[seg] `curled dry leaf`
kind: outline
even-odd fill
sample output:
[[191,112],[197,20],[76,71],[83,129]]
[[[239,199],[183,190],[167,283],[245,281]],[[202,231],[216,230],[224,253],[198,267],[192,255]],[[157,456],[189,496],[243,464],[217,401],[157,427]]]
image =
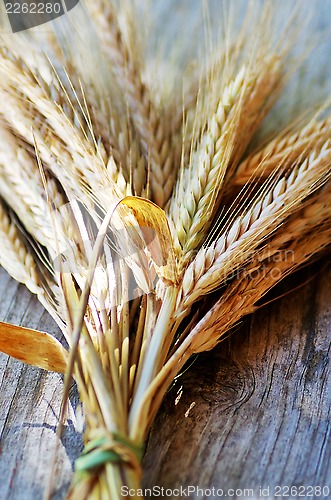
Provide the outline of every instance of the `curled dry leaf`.
[[[128,207],[133,213],[134,217],[143,233],[147,248],[149,251],[158,276],[166,283],[172,285],[178,284],[178,280],[176,258],[172,238],[167,219],[166,214],[161,208],[149,200],[137,197],[126,197],[120,203]],[[153,231],[143,230],[147,228]]]
[[0,322],[0,350],[6,354],[31,365],[47,370],[61,373],[65,373],[68,358],[68,354],[59,341],[52,336],[44,332],[19,326],[15,326],[4,322]]

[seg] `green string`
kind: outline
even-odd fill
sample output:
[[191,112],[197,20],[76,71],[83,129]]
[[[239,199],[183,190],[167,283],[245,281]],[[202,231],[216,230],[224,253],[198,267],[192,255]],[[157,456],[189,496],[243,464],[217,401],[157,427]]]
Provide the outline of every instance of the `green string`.
[[[121,455],[113,450],[104,450],[103,447],[107,447],[109,443],[109,438],[105,437],[101,437],[91,441],[86,446],[82,454],[75,462],[75,468],[76,472],[87,472],[108,463],[120,463],[125,461]],[[143,453],[142,447],[136,445],[130,440],[122,436],[117,433],[113,433],[111,436],[113,442],[120,444],[124,446],[133,452],[139,462],[141,461]]]

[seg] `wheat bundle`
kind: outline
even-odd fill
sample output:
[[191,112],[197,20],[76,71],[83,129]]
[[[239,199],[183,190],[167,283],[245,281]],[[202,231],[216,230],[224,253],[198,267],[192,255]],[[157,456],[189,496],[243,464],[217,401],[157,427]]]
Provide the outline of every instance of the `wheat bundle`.
[[[213,348],[243,316],[254,311],[259,300],[285,276],[325,251],[331,243],[331,123],[329,117],[313,117],[303,126],[281,134],[249,156],[245,151],[287,80],[286,66],[294,64],[291,48],[298,34],[287,37],[295,11],[280,32],[275,28],[276,2],[250,3],[240,29],[225,30],[209,48],[197,70],[182,69],[173,80],[168,66],[170,91],[158,75],[148,76],[148,51],[141,36],[140,15],[126,1],[122,7],[112,0],[87,1],[79,7],[76,22],[68,16],[70,30],[47,32],[44,51],[38,50],[38,38],[32,29],[24,38],[2,35],[0,51],[0,233],[0,264],[15,278],[35,293],[63,331],[68,350],[47,334],[1,324],[0,349],[17,358],[48,369],[66,373],[62,419],[71,376],[77,383],[85,414],[84,451],[77,460],[69,498],[120,499],[122,485],[137,493],[141,478],[141,461],[147,436],[167,389],[192,354]],[[83,46],[76,25],[88,26],[89,46]],[[181,100],[181,86],[188,73],[190,82]],[[244,186],[242,194],[236,195],[239,186]]]

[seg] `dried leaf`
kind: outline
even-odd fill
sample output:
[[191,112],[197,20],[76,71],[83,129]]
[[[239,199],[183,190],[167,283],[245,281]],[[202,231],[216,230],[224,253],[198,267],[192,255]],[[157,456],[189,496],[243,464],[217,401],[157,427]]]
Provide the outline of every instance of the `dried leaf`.
[[35,366],[51,371],[64,373],[66,368],[68,353],[56,339],[47,333],[19,326],[15,326],[7,323],[0,322],[0,351],[19,360],[29,364]]
[[[131,210],[141,229],[146,236],[146,245],[150,253],[157,273],[161,279],[169,284],[177,285],[177,269],[175,253],[172,239],[168,223],[165,212],[158,206],[149,200],[144,198],[128,196],[121,201],[121,204],[125,205]],[[151,233],[148,231],[144,233],[144,228],[151,228],[157,237],[151,238]]]

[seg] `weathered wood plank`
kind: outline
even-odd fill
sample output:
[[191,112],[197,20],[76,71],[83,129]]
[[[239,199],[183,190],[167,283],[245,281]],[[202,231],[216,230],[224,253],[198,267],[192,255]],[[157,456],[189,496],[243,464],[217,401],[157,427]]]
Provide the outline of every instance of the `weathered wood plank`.
[[[58,374],[31,367],[0,353],[0,499],[19,498],[39,500],[43,497],[51,478],[56,493],[54,498],[64,498],[71,476],[73,462],[81,448],[81,437],[74,428],[74,409],[77,404],[76,391],[72,393],[64,432],[56,454],[57,474],[52,473],[52,464],[57,443],[56,432],[63,388],[62,377]],[[0,318],[5,321],[46,331],[60,338],[60,333],[54,322],[35,298],[24,287],[19,285],[0,268]]]

